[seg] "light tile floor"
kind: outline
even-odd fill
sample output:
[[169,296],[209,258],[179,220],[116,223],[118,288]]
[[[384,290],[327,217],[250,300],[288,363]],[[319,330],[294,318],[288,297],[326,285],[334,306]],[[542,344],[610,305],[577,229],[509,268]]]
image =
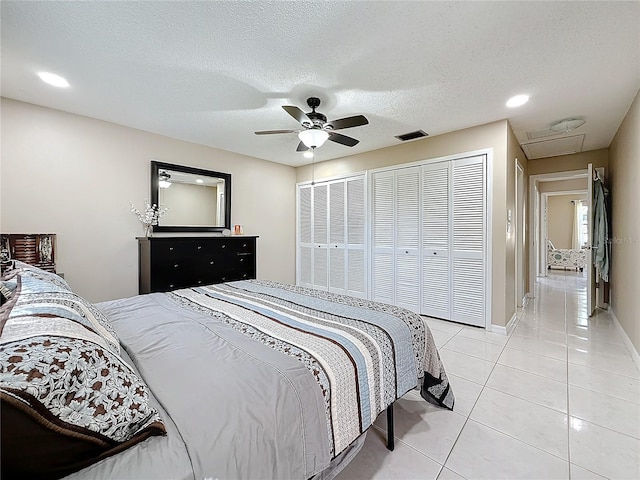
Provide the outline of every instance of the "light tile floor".
[[395,404],[396,450],[390,453],[385,447],[386,416],[382,414],[370,431],[363,449],[336,479],[340,480],[365,479],[599,479],[640,479],[640,373],[613,322],[606,312],[599,311],[590,318],[586,313],[585,275],[575,272],[553,271],[537,284],[535,297],[518,315],[518,322],[510,337],[449,322],[427,319],[456,397],[454,412],[446,411],[427,404],[416,392],[410,392]]

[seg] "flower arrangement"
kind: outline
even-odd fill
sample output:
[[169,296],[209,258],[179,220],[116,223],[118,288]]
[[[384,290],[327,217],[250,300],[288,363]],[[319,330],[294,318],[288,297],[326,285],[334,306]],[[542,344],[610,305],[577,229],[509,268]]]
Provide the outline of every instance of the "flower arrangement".
[[164,215],[167,212],[168,208],[160,208],[155,204],[150,205],[146,199],[145,201],[145,207],[143,212],[139,211],[130,201],[130,211],[135,214],[144,227],[144,233],[146,237],[150,237],[152,234],[152,225],[158,225],[158,222]]

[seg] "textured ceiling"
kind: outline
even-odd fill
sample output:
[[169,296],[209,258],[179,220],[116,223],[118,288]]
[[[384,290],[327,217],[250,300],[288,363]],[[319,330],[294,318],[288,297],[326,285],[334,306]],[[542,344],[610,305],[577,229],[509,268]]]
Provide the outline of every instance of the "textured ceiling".
[[[316,151],[319,161],[399,144],[394,136],[421,128],[432,136],[501,119],[508,118],[520,143],[530,142],[525,132],[547,129],[554,122],[567,117],[583,117],[587,122],[569,135],[585,134],[583,151],[608,147],[640,86],[640,2],[346,2],[51,2],[1,1],[1,96],[67,111],[239,153],[295,166],[310,162],[294,151],[298,143],[295,134],[255,136],[255,130],[296,129],[298,125],[280,106],[297,105],[307,111],[305,99],[313,94],[323,100],[319,109],[329,120],[363,113],[371,124],[340,131],[361,140],[353,149],[329,142]],[[43,70],[63,75],[72,86],[60,90],[42,83],[35,74]],[[517,109],[506,108],[505,101],[518,92],[531,95],[530,103]]]

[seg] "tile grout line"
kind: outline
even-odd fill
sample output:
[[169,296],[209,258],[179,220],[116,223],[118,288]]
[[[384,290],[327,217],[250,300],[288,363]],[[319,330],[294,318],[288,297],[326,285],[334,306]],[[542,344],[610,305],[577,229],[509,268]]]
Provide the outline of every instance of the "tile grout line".
[[[449,467],[446,467],[447,462],[449,459],[463,431],[470,419],[470,417],[480,397],[484,391],[487,383],[497,364],[497,360],[499,359],[503,352],[506,347],[506,343],[502,347],[500,354],[496,360],[496,362],[493,362],[493,366],[487,378],[483,384],[481,389],[477,397],[469,411],[469,413],[466,417],[464,422],[443,463],[442,468],[447,468],[457,474],[465,478],[467,478]],[[508,335],[509,338],[512,335]]]
[[566,346],[565,355],[567,380],[566,385],[566,395],[567,417],[567,430],[566,434],[567,438],[567,448],[569,479],[571,480],[572,476],[571,467],[571,420],[569,382],[569,353],[568,336],[567,300],[566,277],[565,273],[563,277],[564,279],[564,319],[565,341],[565,348]]

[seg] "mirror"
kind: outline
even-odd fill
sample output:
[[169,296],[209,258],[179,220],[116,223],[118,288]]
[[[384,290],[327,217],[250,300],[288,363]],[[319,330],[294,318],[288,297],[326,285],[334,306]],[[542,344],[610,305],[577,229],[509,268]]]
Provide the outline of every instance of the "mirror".
[[190,167],[159,162],[151,160],[151,203],[168,209],[158,225],[154,225],[153,230],[159,232],[179,232],[222,231],[230,228],[231,200],[231,174],[223,173]]

